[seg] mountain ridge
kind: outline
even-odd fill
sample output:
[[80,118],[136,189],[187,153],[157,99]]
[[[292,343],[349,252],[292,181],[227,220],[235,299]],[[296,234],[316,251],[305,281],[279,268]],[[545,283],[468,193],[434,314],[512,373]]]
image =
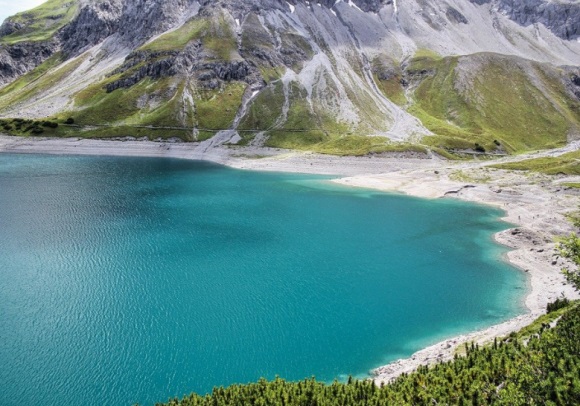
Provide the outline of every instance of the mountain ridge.
[[[475,149],[508,153],[558,145],[580,137],[580,41],[580,1],[503,0],[451,0],[435,3],[419,0],[292,1],[262,0],[245,1],[223,0],[218,2],[183,0],[156,1],[128,0],[51,0],[36,9],[7,19],[0,30],[0,117],[73,117],[80,125],[108,124],[119,128],[110,135],[138,135],[131,126],[180,127],[192,129],[164,133],[163,137],[175,136],[192,142],[217,137],[220,143],[255,143],[278,147],[322,150],[355,142],[370,144],[359,136],[380,136],[369,143],[379,151],[393,142],[418,142],[441,151]],[[103,131],[87,132],[86,136],[104,136]],[[510,120],[522,124],[523,129],[511,124]],[[478,76],[467,71],[484,72]]]

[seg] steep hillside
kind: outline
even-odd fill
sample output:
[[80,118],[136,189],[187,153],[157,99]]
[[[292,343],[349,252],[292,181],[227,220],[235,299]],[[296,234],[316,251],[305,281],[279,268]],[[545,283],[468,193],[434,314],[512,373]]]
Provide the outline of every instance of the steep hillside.
[[[0,111],[2,117],[74,119],[83,136],[121,136],[178,137],[191,142],[213,138],[212,144],[239,143],[338,152],[362,153],[393,148],[392,141],[418,143],[441,150],[514,152],[558,145],[580,137],[580,4],[576,1],[445,0],[440,2],[373,0],[328,1],[236,0],[209,1],[177,0],[51,0],[39,7],[6,20],[0,29]],[[362,136],[379,136],[372,140]]]

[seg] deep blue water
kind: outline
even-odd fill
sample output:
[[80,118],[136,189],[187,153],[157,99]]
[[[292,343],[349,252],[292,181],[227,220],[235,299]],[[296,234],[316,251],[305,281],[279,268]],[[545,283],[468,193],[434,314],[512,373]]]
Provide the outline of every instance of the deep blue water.
[[505,249],[494,244],[491,234],[508,226],[498,220],[499,210],[446,199],[431,201],[331,185],[322,176],[245,172],[201,162],[166,159],[11,155],[0,156],[0,405],[25,404],[145,405],[194,391],[205,392],[216,386],[279,376],[292,380],[313,376],[323,380],[364,375],[372,368],[411,353],[440,339],[500,322],[522,312],[522,299],[527,289],[525,275],[500,260]]

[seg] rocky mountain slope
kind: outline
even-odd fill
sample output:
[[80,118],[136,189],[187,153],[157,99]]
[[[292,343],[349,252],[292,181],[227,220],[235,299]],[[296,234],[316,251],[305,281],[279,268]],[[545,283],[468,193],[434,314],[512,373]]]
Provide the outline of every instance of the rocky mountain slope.
[[[119,136],[177,137],[190,141],[205,141],[208,146],[229,142],[345,153],[377,152],[402,147],[397,142],[420,144],[443,154],[449,151],[513,152],[561,145],[580,136],[580,1],[576,0],[323,0],[316,2],[301,0],[49,0],[38,8],[7,19],[0,30],[0,117],[63,120],[71,116],[79,127],[41,128],[42,132],[100,137]],[[4,130],[19,133],[40,127],[37,122],[26,126],[4,120]]]

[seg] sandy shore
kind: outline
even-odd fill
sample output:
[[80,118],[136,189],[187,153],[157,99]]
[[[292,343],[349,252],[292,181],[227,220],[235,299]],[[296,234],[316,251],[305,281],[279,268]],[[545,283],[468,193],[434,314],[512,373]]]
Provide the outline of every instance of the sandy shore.
[[[466,162],[452,162],[432,157],[410,154],[395,154],[378,157],[338,157],[265,148],[227,147],[208,148],[202,144],[138,141],[134,140],[120,141],[66,139],[20,138],[0,135],[0,152],[95,155],[165,157],[206,160],[241,169],[337,175],[335,182],[352,187],[360,187],[401,193],[426,198],[452,197],[472,202],[494,205],[506,211],[505,220],[518,226],[495,235],[497,241],[514,249],[507,254],[508,261],[529,275],[530,291],[525,300],[529,313],[484,330],[448,339],[417,352],[410,358],[394,362],[373,371],[377,382],[389,381],[403,372],[410,372],[420,365],[451,359],[458,346],[471,341],[485,343],[497,336],[504,336],[523,327],[545,312],[546,304],[563,294],[570,298],[580,298],[579,294],[566,284],[560,270],[564,263],[554,256],[554,237],[567,234],[573,230],[564,215],[578,208],[580,201],[580,191],[561,186],[565,182],[580,182],[580,177],[557,178],[541,175],[518,173],[487,168],[488,162],[476,161]],[[555,155],[580,147],[576,144],[560,150],[538,153],[536,156]],[[519,160],[527,157],[509,157],[502,160]]]

